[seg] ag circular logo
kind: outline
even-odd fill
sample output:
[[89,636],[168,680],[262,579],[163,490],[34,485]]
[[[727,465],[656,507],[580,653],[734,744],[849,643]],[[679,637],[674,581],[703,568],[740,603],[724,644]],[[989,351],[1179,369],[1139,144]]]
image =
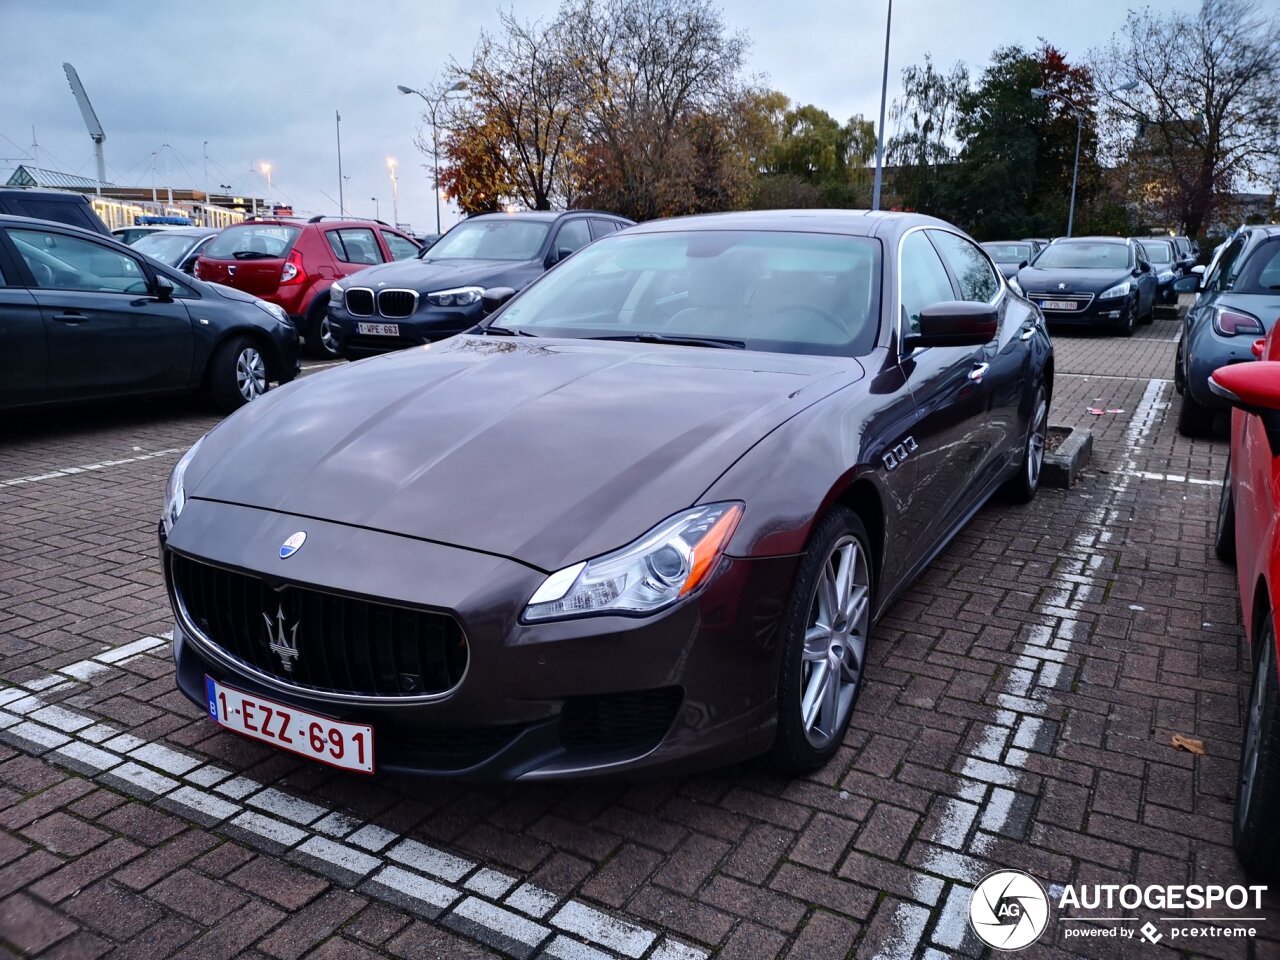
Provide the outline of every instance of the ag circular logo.
[[989,874],[980,881],[974,891],[970,905],[970,922],[975,933],[983,943],[996,949],[1010,951],[1020,950],[1035,942],[1043,933],[1047,925],[1049,910],[1048,897],[1039,882],[1027,873],[1014,870],[1000,870]]

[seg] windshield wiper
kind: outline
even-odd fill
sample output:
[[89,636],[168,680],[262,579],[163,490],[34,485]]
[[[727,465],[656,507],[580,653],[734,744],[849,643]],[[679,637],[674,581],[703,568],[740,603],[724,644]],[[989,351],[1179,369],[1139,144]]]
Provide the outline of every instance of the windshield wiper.
[[656,333],[643,333],[633,336],[636,342],[682,345],[737,349],[745,349],[747,344],[743,341],[725,338],[676,335],[668,335]]
[[511,336],[533,337],[537,337],[538,335],[516,328],[510,328],[493,325],[490,325],[484,328],[487,335]]
[[276,255],[260,251],[236,251],[233,255],[234,259],[239,260],[274,259],[281,259]]

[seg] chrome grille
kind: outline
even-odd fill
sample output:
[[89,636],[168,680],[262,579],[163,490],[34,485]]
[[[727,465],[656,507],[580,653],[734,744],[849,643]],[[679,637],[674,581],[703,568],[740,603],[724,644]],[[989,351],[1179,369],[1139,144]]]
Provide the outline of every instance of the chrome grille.
[[378,292],[378,304],[379,312],[384,318],[397,319],[409,317],[416,311],[418,300],[418,293],[412,290],[389,289]]
[[373,290],[366,288],[351,288],[346,292],[345,299],[348,312],[354,316],[372,316],[374,311],[374,299]]

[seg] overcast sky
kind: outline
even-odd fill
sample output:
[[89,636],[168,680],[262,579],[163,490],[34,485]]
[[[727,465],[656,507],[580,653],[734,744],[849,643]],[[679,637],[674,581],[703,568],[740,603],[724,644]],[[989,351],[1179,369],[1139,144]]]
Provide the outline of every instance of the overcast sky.
[[[7,43],[0,92],[0,175],[29,160],[34,126],[42,167],[94,177],[93,149],[60,66],[67,60],[76,67],[105,130],[108,179],[118,184],[151,186],[153,153],[157,186],[204,188],[203,142],[208,141],[210,185],[231,184],[235,192],[266,194],[266,182],[251,169],[270,162],[275,196],[303,212],[338,212],[338,183],[333,111],[340,109],[347,208],[356,215],[373,216],[377,196],[383,220],[391,221],[391,187],[385,159],[399,160],[399,218],[422,233],[434,228],[432,188],[414,140],[420,126],[421,100],[398,94],[395,86],[427,87],[452,57],[467,63],[480,30],[496,26],[498,4],[480,0],[377,0],[358,4],[321,0],[285,5],[249,0],[63,0],[57,3],[0,0],[0,11],[10,39],[39,38],[39,42]],[[816,104],[842,120],[858,112],[874,120],[878,113],[887,0],[736,0],[722,4],[728,25],[751,37],[748,70],[798,102]],[[1125,0],[1076,0],[1069,4],[1043,4],[1028,0],[896,0],[888,96],[896,96],[901,69],[929,52],[945,67],[957,60],[981,67],[995,47],[1015,43],[1033,47],[1041,36],[1076,58],[1124,27]],[[518,17],[552,17],[559,0],[510,0]],[[1155,0],[1157,9],[1194,10],[1199,0]]]

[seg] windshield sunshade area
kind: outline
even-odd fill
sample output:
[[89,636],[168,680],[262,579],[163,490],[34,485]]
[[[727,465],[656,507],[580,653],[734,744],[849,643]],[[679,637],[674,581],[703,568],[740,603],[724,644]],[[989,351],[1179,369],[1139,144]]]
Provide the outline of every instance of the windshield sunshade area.
[[1096,269],[1126,269],[1129,263],[1129,254],[1127,246],[1121,243],[1078,241],[1059,241],[1046,248],[1033,263],[1038,268]]
[[536,221],[494,218],[461,223],[452,229],[428,250],[423,259],[429,261],[452,259],[523,261],[535,258],[541,248],[550,228],[548,223]]
[[619,236],[591,245],[561,265],[495,319],[495,332],[514,329],[530,335],[688,343],[694,346],[732,346],[761,351],[855,356],[867,353],[874,346],[880,305],[880,243],[870,238],[785,232],[693,231]]
[[286,257],[300,232],[298,227],[279,224],[256,224],[230,227],[217,236],[202,253],[208,259],[223,260],[282,259]]

